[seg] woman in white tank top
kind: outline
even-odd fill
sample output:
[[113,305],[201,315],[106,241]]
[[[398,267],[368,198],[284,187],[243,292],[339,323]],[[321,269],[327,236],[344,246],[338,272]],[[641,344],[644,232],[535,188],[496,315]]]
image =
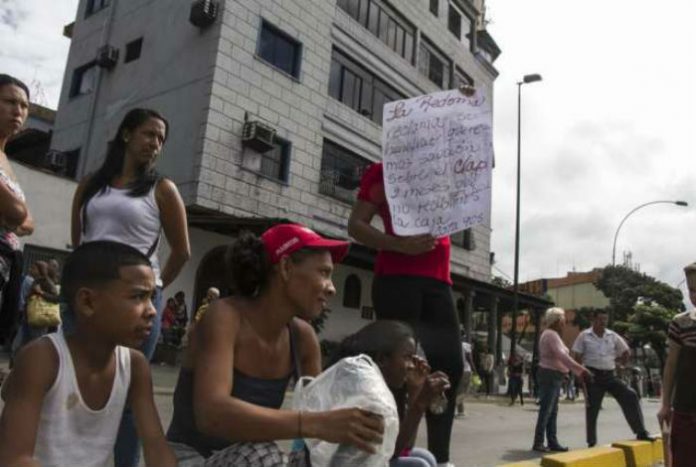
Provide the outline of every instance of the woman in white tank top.
[[[175,184],[170,180],[160,176],[155,169],[155,162],[167,137],[168,124],[165,118],[157,112],[149,109],[133,109],[126,114],[119,127],[115,138],[109,145],[105,161],[98,170],[81,181],[75,193],[72,208],[71,231],[73,245],[96,240],[109,240],[127,244],[137,249],[150,258],[156,275],[158,289],[152,301],[158,313],[149,338],[140,348],[149,360],[153,355],[159,335],[162,309],[162,290],[174,280],[190,256],[190,250],[185,207]],[[138,462],[138,445],[134,427],[128,410],[124,416],[115,450],[116,465],[135,466]],[[170,247],[170,254],[161,268],[158,256],[161,232],[162,230]],[[64,317],[64,329],[70,333],[71,316],[68,312]]]

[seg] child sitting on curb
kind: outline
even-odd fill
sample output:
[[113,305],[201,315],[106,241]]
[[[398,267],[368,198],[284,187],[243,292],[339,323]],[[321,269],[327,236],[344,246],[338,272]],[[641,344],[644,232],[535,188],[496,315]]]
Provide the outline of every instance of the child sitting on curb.
[[332,361],[332,364],[343,358],[363,354],[369,355],[379,367],[387,385],[395,396],[400,422],[400,426],[393,457],[389,467],[434,467],[438,464],[432,453],[425,449],[414,446],[420,421],[432,402],[441,397],[450,384],[446,374],[439,371],[431,373],[430,368],[423,358],[416,356],[416,345],[413,330],[404,322],[388,320],[378,320],[366,326],[343,341]]
[[0,466],[102,466],[109,465],[124,407],[130,404],[135,414],[137,431],[141,440],[147,465],[174,466],[177,462],[166,442],[154,402],[149,364],[141,352],[126,347],[139,347],[150,333],[156,313],[151,301],[155,288],[155,279],[148,257],[129,246],[106,240],[82,244],[69,256],[64,266],[61,290],[70,310],[76,315],[76,330],[68,337],[61,332],[46,336],[26,346],[19,354],[15,367],[2,388],[5,405],[0,422]]

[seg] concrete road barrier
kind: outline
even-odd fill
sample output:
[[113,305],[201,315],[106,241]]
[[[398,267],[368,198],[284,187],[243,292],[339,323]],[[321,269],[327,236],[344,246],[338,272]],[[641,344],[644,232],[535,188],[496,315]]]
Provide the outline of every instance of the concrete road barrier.
[[622,449],[626,457],[626,463],[627,467],[651,467],[655,464],[653,443],[648,441],[626,440],[626,441],[613,442],[612,446],[616,448]]
[[509,464],[505,464],[497,467],[539,467],[540,465],[540,460],[536,459],[538,460],[533,460],[517,462]]
[[627,467],[626,461],[626,457],[622,449],[611,447],[594,447],[594,448],[575,450],[570,452],[547,455],[542,458],[541,465],[543,467]]

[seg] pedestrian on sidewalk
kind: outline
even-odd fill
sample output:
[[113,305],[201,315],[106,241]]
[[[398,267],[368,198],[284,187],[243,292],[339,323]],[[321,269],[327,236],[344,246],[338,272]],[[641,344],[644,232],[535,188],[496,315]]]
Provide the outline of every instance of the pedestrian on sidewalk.
[[508,389],[510,400],[511,398],[510,405],[514,405],[517,397],[519,397],[521,406],[524,406],[523,390],[524,359],[516,352],[510,355],[508,362]]
[[468,343],[463,337],[462,344],[462,353],[464,365],[464,370],[457,391],[457,416],[465,416],[464,400],[469,391],[474,373],[475,373],[475,366],[473,360],[473,353],[472,344]]
[[587,382],[586,421],[587,443],[590,448],[597,444],[597,430],[596,426],[598,415],[604,395],[608,391],[618,402],[628,423],[638,440],[644,440],[651,441],[656,439],[648,433],[645,427],[643,415],[638,395],[621,380],[616,375],[616,361],[623,365],[629,362],[630,350],[623,338],[613,331],[607,328],[608,320],[608,313],[605,309],[594,310],[592,326],[579,334],[572,347],[573,355],[579,363],[583,363],[593,373],[593,379]]
[[[568,348],[564,345],[560,336],[566,324],[564,309],[555,307],[547,310],[545,314],[545,323],[546,327],[539,340],[539,355],[540,359],[537,375],[540,403],[532,450],[539,452],[566,452],[568,448],[560,444],[557,438],[557,426],[558,404],[562,382],[565,376],[571,371],[580,377],[587,378],[591,376],[588,369],[579,364],[570,357]],[[544,436],[549,444],[544,445]]]
[[[671,322],[668,333],[669,352],[665,364],[662,389],[662,404],[657,417],[664,432],[672,432],[668,439],[671,449],[672,467],[692,467],[696,461],[696,309],[677,315]],[[690,301],[696,307],[696,262],[685,268]]]

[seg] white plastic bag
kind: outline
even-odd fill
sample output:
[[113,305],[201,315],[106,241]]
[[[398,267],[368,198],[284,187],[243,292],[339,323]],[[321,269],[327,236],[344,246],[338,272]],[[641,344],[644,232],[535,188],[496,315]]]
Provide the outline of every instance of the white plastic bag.
[[336,444],[314,439],[305,439],[310,454],[312,467],[341,467],[346,466],[383,467],[387,465],[393,454],[399,429],[399,422],[396,403],[392,394],[387,386],[377,365],[366,354],[342,359],[315,378],[303,377],[296,384],[293,401],[293,409],[309,412],[316,412],[347,408],[360,408],[380,415],[384,420],[384,432],[382,444],[376,447],[377,454],[369,454],[353,446]]

